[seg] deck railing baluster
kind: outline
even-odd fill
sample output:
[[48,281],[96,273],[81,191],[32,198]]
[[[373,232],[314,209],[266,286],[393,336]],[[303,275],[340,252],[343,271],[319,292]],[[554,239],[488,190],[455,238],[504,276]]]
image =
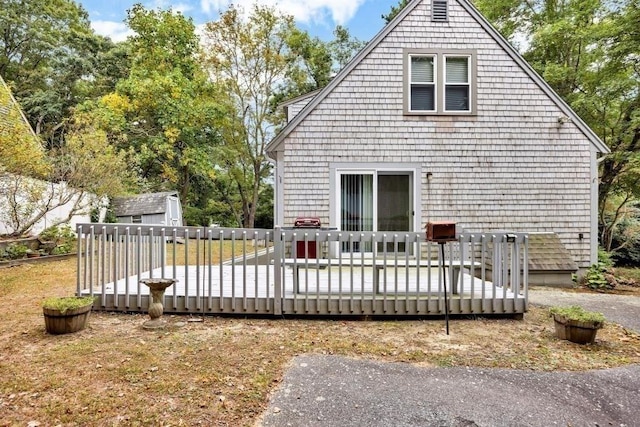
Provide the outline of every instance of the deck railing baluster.
[[[372,314],[393,315],[440,314],[444,312],[444,283],[447,282],[447,297],[452,313],[522,313],[528,305],[528,239],[526,233],[461,233],[456,243],[447,243],[447,252],[434,257],[432,244],[424,242],[422,233],[399,232],[365,232],[347,233],[318,230],[312,231],[276,228],[273,232],[268,230],[191,228],[117,224],[87,224],[78,226],[77,294],[100,294],[100,305],[97,309],[146,311],[147,291],[137,284],[142,277],[168,276],[169,270],[179,284],[170,290],[173,303],[165,306],[166,312],[188,312],[194,310],[213,313],[245,312],[283,314],[302,313],[314,315],[333,314]],[[183,267],[177,255],[180,237],[185,239],[180,251],[184,252]],[[298,253],[303,243],[306,253]],[[309,248],[316,247],[315,258]],[[438,259],[438,273],[433,269]],[[168,271],[167,262],[173,263]]]

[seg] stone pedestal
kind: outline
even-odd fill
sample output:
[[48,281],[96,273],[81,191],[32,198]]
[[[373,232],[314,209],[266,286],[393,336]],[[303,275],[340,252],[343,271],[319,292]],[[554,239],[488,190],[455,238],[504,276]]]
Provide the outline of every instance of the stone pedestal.
[[140,282],[150,288],[150,296],[148,312],[150,319],[143,324],[143,328],[148,329],[161,329],[166,326],[166,322],[161,317],[163,313],[163,302],[165,290],[176,282],[176,279],[170,278],[149,278],[140,280]]

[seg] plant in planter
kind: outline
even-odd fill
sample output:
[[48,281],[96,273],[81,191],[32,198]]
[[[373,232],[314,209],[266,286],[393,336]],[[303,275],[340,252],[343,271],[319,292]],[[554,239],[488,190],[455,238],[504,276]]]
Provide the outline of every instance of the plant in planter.
[[10,260],[14,260],[23,258],[27,255],[28,249],[26,245],[19,243],[12,243],[7,246],[6,251],[7,256]]
[[95,298],[91,296],[85,296],[83,297],[54,297],[46,298],[42,303],[46,331],[51,334],[62,334],[80,331],[86,327]]
[[62,226],[53,226],[46,229],[41,232],[38,237],[40,244],[40,248],[46,250],[51,255],[57,255],[66,254],[72,252],[75,246],[76,240],[75,234],[69,225]]
[[580,344],[594,343],[597,332],[597,330],[603,327],[605,320],[604,316],[598,312],[586,311],[581,306],[573,306],[564,307],[551,307],[550,314],[554,317],[556,337]]

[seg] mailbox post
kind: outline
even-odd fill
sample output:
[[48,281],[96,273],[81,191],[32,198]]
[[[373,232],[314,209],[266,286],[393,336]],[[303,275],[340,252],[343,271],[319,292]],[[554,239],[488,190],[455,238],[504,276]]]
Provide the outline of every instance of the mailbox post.
[[456,241],[456,225],[454,222],[446,221],[433,221],[427,223],[427,241],[438,243],[440,248],[440,268],[442,269],[445,305],[445,312],[446,334],[449,335],[449,310],[448,297],[446,283],[446,269],[444,257],[444,246],[446,242]]

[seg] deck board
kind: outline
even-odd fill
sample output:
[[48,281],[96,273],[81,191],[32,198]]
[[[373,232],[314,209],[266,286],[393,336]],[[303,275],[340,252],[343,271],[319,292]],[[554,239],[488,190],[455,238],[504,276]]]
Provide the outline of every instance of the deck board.
[[[174,268],[158,268],[150,272],[132,275],[127,278],[105,284],[104,290],[100,287],[94,287],[93,293],[112,295],[149,295],[148,287],[139,284],[139,279],[154,277],[169,277],[177,279],[177,283],[166,290],[165,297],[180,296],[270,298],[274,296],[274,265],[247,266],[213,265],[210,267],[176,266],[174,275]],[[298,294],[293,292],[293,269],[287,266],[284,270],[284,298],[296,298],[314,296],[326,297],[344,295],[374,295],[374,269],[369,267],[351,269],[334,267],[323,269],[301,269],[299,277],[300,281]],[[380,274],[380,291],[375,295],[424,297],[441,295],[443,291],[443,280],[436,268],[421,268],[419,274],[415,268],[388,268]],[[452,295],[453,298],[500,298],[513,299],[517,296],[509,289],[495,286],[492,282],[482,280],[463,272],[459,295]],[[450,294],[449,276],[447,277],[447,287]],[[87,289],[81,293],[89,294],[91,290]]]

